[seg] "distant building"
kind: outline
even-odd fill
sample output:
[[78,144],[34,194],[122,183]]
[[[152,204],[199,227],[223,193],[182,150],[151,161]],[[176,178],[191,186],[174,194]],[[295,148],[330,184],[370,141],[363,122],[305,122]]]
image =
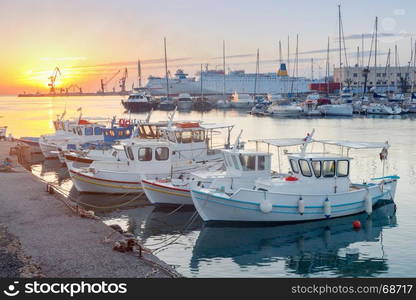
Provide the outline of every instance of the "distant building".
[[[406,79],[408,86],[416,79],[415,74],[416,68],[412,67],[404,66],[395,67],[391,66],[388,68],[379,66],[378,68],[370,67],[367,79],[367,87],[371,88],[376,85],[378,90],[394,90],[402,85],[402,81]],[[355,66],[351,67],[343,67],[341,73],[339,68],[334,68],[334,82],[342,82],[344,87],[349,84],[354,89],[362,89],[365,79],[363,73],[364,67],[360,66]]]

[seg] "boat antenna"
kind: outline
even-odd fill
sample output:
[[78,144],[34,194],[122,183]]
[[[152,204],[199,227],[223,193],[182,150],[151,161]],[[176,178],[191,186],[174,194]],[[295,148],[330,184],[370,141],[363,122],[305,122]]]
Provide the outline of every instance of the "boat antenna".
[[304,142],[301,147],[301,155],[304,156],[307,148],[307,145],[313,141],[313,136],[315,132],[315,129],[313,129],[311,133],[307,133],[307,135],[303,140]]
[[240,138],[243,132],[243,130],[241,130],[236,139],[234,145],[233,149],[236,150],[239,148],[240,140]]
[[176,105],[174,110],[169,117],[168,122],[168,128],[171,128],[172,127],[173,119],[175,115],[177,110],[177,106]]

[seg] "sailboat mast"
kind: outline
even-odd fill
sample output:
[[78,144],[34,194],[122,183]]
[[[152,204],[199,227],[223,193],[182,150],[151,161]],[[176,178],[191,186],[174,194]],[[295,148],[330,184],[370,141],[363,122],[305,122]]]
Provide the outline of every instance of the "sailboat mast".
[[166,84],[166,97],[169,98],[169,83],[168,74],[167,57],[166,41],[166,37],[164,37],[164,46],[165,62],[165,68]]
[[325,79],[327,90],[327,95],[329,95],[329,83],[330,67],[329,60],[330,42],[330,37],[328,37],[327,50],[326,67],[326,74]]
[[138,58],[138,78],[139,88],[143,87],[142,86],[142,80],[141,65],[140,58]]
[[287,71],[289,75],[290,73],[289,74],[290,70],[289,72],[290,56],[290,37],[288,34],[287,43]]
[[342,77],[342,51],[341,32],[341,5],[338,5],[338,31],[339,49],[339,68],[340,88],[340,92],[341,94],[343,80]]
[[411,99],[413,99],[413,95],[415,82],[415,77],[416,73],[415,75],[416,61],[416,40],[413,48],[414,53],[413,54],[413,65],[412,76],[413,74],[412,78],[411,91]]
[[313,82],[314,78],[314,68],[313,70],[314,64],[313,66],[314,62],[313,64],[313,58],[311,58],[311,79]]
[[256,67],[255,79],[254,84],[254,94],[253,96],[254,100],[256,98],[257,90],[257,79],[259,71],[259,49],[257,49]]
[[377,47],[378,41],[377,37],[378,25],[378,18],[376,15],[375,24],[375,50],[374,67],[374,75],[375,73],[374,82],[374,87],[377,88]]
[[361,63],[364,69],[364,34],[362,34],[362,41],[361,50],[362,48],[361,53],[361,61],[362,59]]
[[226,71],[225,54],[225,40],[223,40],[223,73],[224,71],[223,78],[223,99],[225,102],[226,86]]
[[279,63],[281,66],[282,62],[282,49],[281,42],[279,39]]
[[200,73],[200,87],[201,101],[203,101],[203,64],[201,64]]

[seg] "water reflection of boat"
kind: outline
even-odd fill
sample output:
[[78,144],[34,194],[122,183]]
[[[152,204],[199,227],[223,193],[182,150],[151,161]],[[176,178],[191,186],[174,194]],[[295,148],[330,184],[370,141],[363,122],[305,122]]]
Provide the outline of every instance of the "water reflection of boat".
[[[198,270],[202,263],[212,259],[229,258],[241,267],[266,265],[277,260],[285,259],[285,267],[295,274],[307,274],[325,271],[331,271],[342,276],[354,276],[354,270],[358,271],[360,276],[371,276],[388,270],[387,260],[382,257],[370,257],[366,256],[360,257],[359,253],[350,256],[346,248],[353,243],[365,241],[370,242],[379,242],[384,227],[392,227],[396,224],[394,204],[390,202],[374,210],[373,215],[369,217],[365,214],[315,222],[269,227],[221,227],[204,226],[199,235],[193,250],[190,266],[193,270]],[[364,227],[359,231],[354,231],[351,224],[354,220],[360,220]]]

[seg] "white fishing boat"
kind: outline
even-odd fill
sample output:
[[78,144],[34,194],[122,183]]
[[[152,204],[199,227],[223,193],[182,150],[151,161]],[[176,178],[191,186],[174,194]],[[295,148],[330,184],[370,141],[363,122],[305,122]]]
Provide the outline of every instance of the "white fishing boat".
[[302,109],[303,115],[308,116],[321,116],[322,114],[317,108],[317,98],[316,100],[312,99],[306,99],[302,104]]
[[87,167],[78,167],[71,163],[67,166],[76,189],[81,192],[110,193],[136,193],[142,191],[141,177],[152,178],[164,178],[168,176],[175,179],[184,173],[188,173],[203,167],[211,167],[223,164],[221,152],[213,146],[212,138],[213,132],[222,129],[228,129],[229,133],[234,126],[219,124],[201,124],[197,122],[185,122],[168,125],[165,129],[161,127],[162,139],[139,139],[123,145],[127,161],[94,161]]
[[239,94],[235,92],[231,95],[231,107],[237,109],[251,109],[255,104],[255,100],[248,94]]
[[190,94],[186,93],[180,93],[176,100],[176,103],[178,110],[191,110],[192,108],[193,102],[191,97]]
[[373,206],[381,199],[394,200],[398,176],[384,176],[380,178],[369,179],[361,183],[351,183],[350,178],[350,165],[351,157],[347,155],[337,155],[325,152],[321,153],[310,153],[306,152],[308,145],[313,142],[325,145],[337,145],[348,154],[350,149],[382,149],[380,156],[383,160],[387,158],[388,143],[356,142],[345,141],[313,140],[313,132],[304,139],[286,139],[256,140],[271,146],[281,147],[296,146],[301,146],[301,151],[297,153],[287,153],[291,170],[287,175],[281,174],[271,175],[271,154],[256,151],[228,150],[223,150],[226,172],[224,176],[213,179],[211,184],[205,185],[195,181],[192,187],[191,193],[194,204],[199,214],[204,221],[265,222],[299,222],[333,218],[366,212],[371,215]]

